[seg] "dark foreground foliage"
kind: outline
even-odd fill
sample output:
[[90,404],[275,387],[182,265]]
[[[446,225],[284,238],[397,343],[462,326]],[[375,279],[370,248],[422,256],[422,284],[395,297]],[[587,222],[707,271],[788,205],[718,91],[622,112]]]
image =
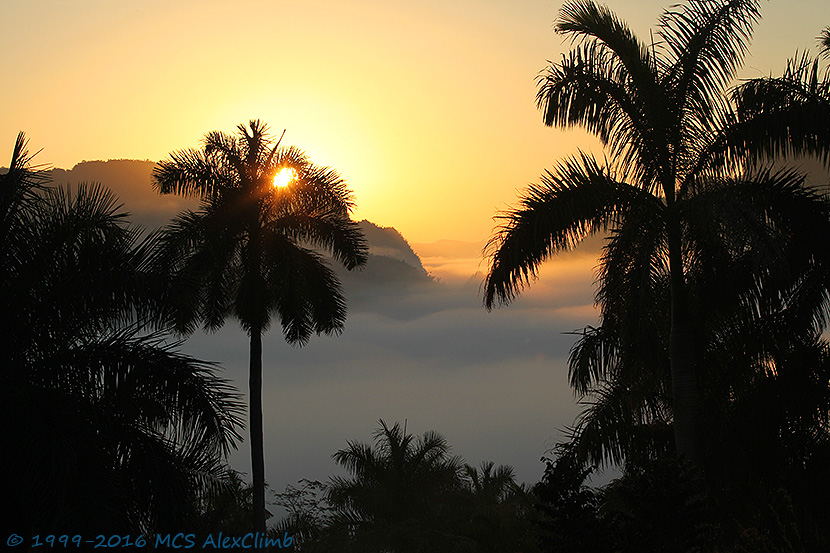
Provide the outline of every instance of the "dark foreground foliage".
[[809,492],[800,487],[756,482],[754,486],[711,488],[702,473],[687,462],[670,455],[625,468],[624,475],[600,489],[589,488],[585,481],[593,469],[584,469],[564,447],[560,450],[563,454],[553,460],[548,460],[544,478],[533,489],[537,502],[538,517],[535,521],[541,552],[589,553],[709,552],[724,553],[773,552],[777,553],[826,552],[826,532],[828,520],[825,507],[820,506],[826,497],[826,476],[820,476],[812,483],[816,486]]
[[325,484],[306,481],[300,489],[291,487],[279,497],[279,503],[288,509],[289,515],[280,522],[278,529],[298,537],[297,551],[310,552],[338,551],[345,552],[468,552],[535,551],[530,518],[531,500],[527,490],[515,483],[513,469],[484,462],[478,468],[464,464],[459,457],[450,454],[450,448],[444,437],[432,431],[418,437],[408,434],[399,423],[389,426],[381,420],[372,445],[349,441],[348,447],[334,454],[335,461],[349,472],[349,478],[333,477]]
[[585,467],[571,442],[556,446],[553,457],[544,459],[546,469],[540,482],[530,488],[515,483],[512,468],[485,463],[473,468],[450,454],[449,446],[441,435],[431,431],[419,438],[405,433],[399,423],[389,427],[381,421],[373,446],[353,441],[333,458],[351,474],[348,478],[334,476],[326,483],[306,481],[277,495],[276,503],[288,512],[271,530],[273,536],[293,535],[296,549],[303,552],[433,552],[632,553],[818,553],[826,551],[827,508],[827,477],[817,470],[801,473],[778,470],[778,479],[759,479],[759,466],[781,459],[774,450],[769,458],[743,467],[748,476],[739,483],[710,485],[703,470],[674,455],[663,455],[624,466],[622,475],[600,489],[586,484],[595,467]]
[[[598,233],[606,236],[598,273],[596,301],[601,310],[599,326],[587,327],[570,355],[570,384],[585,406],[570,432],[567,454],[550,465],[547,478],[549,501],[546,550],[675,551],[827,551],[830,426],[830,380],[826,329],[830,314],[830,262],[826,238],[830,233],[830,202],[825,181],[814,187],[792,165],[793,155],[810,155],[827,164],[830,159],[830,74],[806,54],[790,63],[783,77],[752,80],[729,90],[761,11],[757,0],[688,1],[664,11],[651,41],[641,41],[609,7],[590,0],[566,1],[554,29],[574,41],[571,51],[540,76],[537,100],[547,126],[582,127],[602,140],[610,156],[603,160],[584,154],[563,161],[523,194],[518,207],[501,215],[502,225],[490,241],[491,265],[483,290],[486,307],[509,303],[533,281],[541,264],[556,253],[573,249],[585,238]],[[578,483],[589,467],[608,463],[624,467],[625,477],[596,495]]]
[[149,242],[141,240],[139,232],[128,224],[114,197],[102,187],[82,184],[76,189],[50,187],[43,173],[32,167],[22,132],[16,142],[9,171],[0,177],[0,396],[0,434],[5,441],[0,499],[3,503],[2,528],[25,536],[53,534],[132,534],[156,531],[178,531],[194,527],[199,516],[198,497],[220,482],[225,472],[220,462],[238,438],[240,407],[235,394],[209,364],[181,354],[155,334],[144,333],[153,314],[155,284],[143,272]]

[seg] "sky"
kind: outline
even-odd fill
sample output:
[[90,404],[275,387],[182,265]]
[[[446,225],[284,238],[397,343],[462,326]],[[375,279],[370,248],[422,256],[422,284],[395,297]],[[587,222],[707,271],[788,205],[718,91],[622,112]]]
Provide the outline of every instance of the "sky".
[[[303,148],[316,163],[336,167],[356,193],[357,217],[398,228],[409,239],[420,243],[448,239],[480,241],[493,230],[492,216],[515,201],[517,192],[560,158],[596,144],[580,132],[562,132],[544,127],[535,106],[536,78],[548,60],[557,60],[570,45],[551,31],[561,3],[535,0],[418,0],[284,1],[146,0],[126,3],[103,0],[0,0],[4,31],[0,37],[0,67],[6,84],[0,91],[0,137],[6,137],[4,160],[18,131],[25,130],[41,162],[68,169],[79,161],[118,158],[160,160],[176,149],[197,146],[205,133],[214,130],[233,131],[237,125],[259,117],[277,134],[286,129],[285,141]],[[830,4],[823,0],[763,1],[762,16],[743,76],[778,74],[794,50],[814,47],[821,28],[830,22]],[[669,0],[622,0],[608,4],[644,38]]]
[[[550,60],[557,60],[570,46],[551,31],[561,3],[535,0],[283,1],[143,0],[137,3],[102,0],[0,0],[0,73],[5,77],[0,92],[0,164],[7,162],[17,131],[25,130],[39,162],[66,169],[83,160],[140,159],[158,161],[179,148],[196,147],[209,130],[234,131],[236,125],[258,117],[268,123],[276,136],[286,129],[285,142],[303,148],[315,163],[336,167],[356,194],[355,218],[398,229],[442,281],[425,289],[412,289],[353,308],[342,336],[314,339],[302,350],[285,345],[277,328],[265,338],[266,475],[276,490],[301,478],[324,479],[335,470],[330,456],[350,440],[369,441],[380,417],[390,423],[406,419],[410,432],[439,431],[472,465],[487,460],[514,466],[521,481],[537,481],[543,468],[539,460],[580,410],[566,384],[566,358],[574,337],[565,333],[595,323],[592,281],[597,258],[577,251],[547,265],[538,281],[513,305],[487,314],[477,293],[483,267],[475,253],[494,228],[493,215],[513,204],[521,190],[554,163],[582,148],[599,152],[596,142],[582,132],[546,129],[535,106],[536,78]],[[762,15],[741,78],[780,74],[797,49],[814,48],[819,31],[830,23],[830,3],[824,0],[762,2]],[[226,376],[245,389],[247,340],[231,321],[218,335],[196,334],[184,345],[189,353],[220,362]],[[669,0],[619,0],[608,4],[644,38]],[[429,245],[442,240],[462,241],[466,252],[438,253]],[[247,444],[231,457],[234,467],[248,471]]]

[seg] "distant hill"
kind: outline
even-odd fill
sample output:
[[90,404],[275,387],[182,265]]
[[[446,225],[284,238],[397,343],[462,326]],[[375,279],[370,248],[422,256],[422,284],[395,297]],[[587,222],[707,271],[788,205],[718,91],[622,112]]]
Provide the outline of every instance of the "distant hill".
[[347,271],[335,263],[335,269],[342,281],[350,303],[359,306],[370,302],[378,296],[392,293],[401,287],[408,287],[434,284],[434,279],[423,266],[420,259],[403,236],[393,227],[381,227],[363,219],[359,225],[365,236],[369,247],[369,256],[366,264],[362,269]]
[[151,182],[151,175],[155,162],[147,160],[127,160],[121,159],[105,161],[82,161],[69,170],[61,169],[51,169],[53,183],[76,185],[83,182],[90,183],[94,182],[102,184],[114,192],[126,211],[130,212],[134,221],[148,228],[156,228],[164,225],[183,209],[197,207],[198,201],[191,199],[187,199],[173,195],[160,195],[152,191]]
[[[198,207],[198,201],[173,195],[159,195],[152,191],[151,174],[156,162],[146,160],[82,161],[70,169],[51,169],[53,183],[75,186],[82,182],[102,184],[112,190],[123,205],[123,209],[131,213],[131,219],[147,228],[157,228],[167,223],[183,209]],[[393,289],[397,287],[432,283],[433,279],[424,268],[420,259],[403,236],[393,227],[381,227],[363,219],[358,223],[368,242],[370,254],[366,267],[359,271],[346,271],[333,263],[344,284],[348,295],[361,299],[368,300],[382,288]]]
[[366,220],[363,220],[358,223],[366,238],[370,248],[370,253],[377,256],[384,256],[399,260],[412,266],[419,269],[424,270],[421,260],[404,237],[394,227],[381,227]]

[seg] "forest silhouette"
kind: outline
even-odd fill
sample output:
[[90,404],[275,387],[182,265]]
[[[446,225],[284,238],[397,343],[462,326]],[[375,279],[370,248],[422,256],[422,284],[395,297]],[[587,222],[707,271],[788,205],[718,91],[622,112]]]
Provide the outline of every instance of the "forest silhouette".
[[[262,404],[263,335],[276,318],[287,342],[302,346],[315,334],[338,334],[346,323],[347,300],[330,259],[350,271],[364,266],[369,256],[363,229],[385,238],[380,228],[352,221],[353,195],[335,169],[314,165],[299,148],[282,146],[258,119],[237,127],[236,133],[209,132],[198,149],[176,150],[152,169],[153,189],[199,201],[150,233],[131,223],[112,192],[97,184],[53,186],[45,169],[33,163],[23,132],[16,138],[8,170],[0,176],[0,271],[3,459],[4,536],[191,533],[266,534],[300,551],[389,552],[822,552],[830,549],[830,345],[824,337],[830,311],[830,183],[811,184],[789,161],[807,155],[830,167],[830,26],[819,38],[819,52],[796,54],[778,76],[734,82],[761,11],[757,0],[692,0],[665,10],[648,42],[640,39],[607,7],[588,0],[565,2],[554,31],[572,41],[572,50],[539,76],[537,103],[546,126],[584,128],[601,139],[607,157],[583,154],[561,161],[521,194],[518,206],[497,215],[500,224],[487,246],[489,265],[482,289],[486,309],[509,304],[536,280],[543,262],[595,235],[604,237],[597,282],[600,322],[581,331],[569,357],[569,385],[585,406],[565,440],[550,451],[538,484],[518,484],[513,469],[487,460],[475,467],[454,454],[441,433],[409,434],[405,423],[380,421],[372,445],[350,440],[332,458],[347,474],[270,495],[285,517],[267,511]],[[248,426],[252,463],[251,483],[227,465],[227,455],[241,442],[245,408],[238,392],[217,375],[217,365],[180,353],[181,340],[200,327],[214,332],[230,317],[237,320],[250,341]],[[622,475],[601,489],[587,485],[592,472],[612,465]],[[275,173],[292,168],[292,182],[274,187]]]

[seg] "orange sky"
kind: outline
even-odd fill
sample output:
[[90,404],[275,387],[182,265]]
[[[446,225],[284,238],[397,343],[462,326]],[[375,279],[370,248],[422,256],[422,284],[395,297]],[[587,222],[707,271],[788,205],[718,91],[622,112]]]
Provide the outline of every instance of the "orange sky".
[[[34,150],[44,148],[37,160],[67,168],[82,160],[125,158],[159,160],[175,149],[194,146],[210,130],[232,131],[238,123],[261,117],[278,133],[287,128],[286,141],[304,148],[316,162],[337,168],[355,191],[359,208],[355,216],[398,228],[411,242],[428,242],[444,238],[479,242],[490,234],[493,213],[515,202],[516,193],[562,156],[591,144],[578,134],[545,129],[534,104],[536,74],[568,47],[550,31],[561,2],[428,0],[399,2],[385,0],[279,2],[275,1],[149,0],[128,3],[99,0],[31,0],[0,3],[4,31],[0,36],[3,116],[0,120],[0,163],[6,163],[16,132],[25,130]],[[813,48],[820,29],[830,23],[830,3],[825,0],[785,1],[762,2],[763,21],[757,27],[751,54],[742,75],[779,74],[795,48]],[[609,4],[643,36],[670,1],[620,0]]]

